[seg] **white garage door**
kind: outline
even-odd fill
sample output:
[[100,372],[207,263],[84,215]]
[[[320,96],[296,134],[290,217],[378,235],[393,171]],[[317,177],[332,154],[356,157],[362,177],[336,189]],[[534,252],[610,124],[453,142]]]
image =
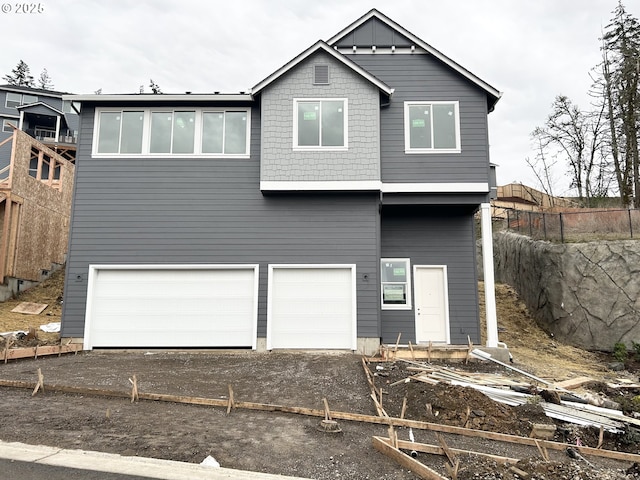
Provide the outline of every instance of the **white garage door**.
[[267,348],[316,349],[356,349],[356,310],[355,265],[304,265],[300,266],[280,265],[271,265],[269,269],[269,283]]
[[258,265],[231,267],[189,266],[90,266],[84,343],[86,350],[94,347],[256,347],[257,303],[257,285]]

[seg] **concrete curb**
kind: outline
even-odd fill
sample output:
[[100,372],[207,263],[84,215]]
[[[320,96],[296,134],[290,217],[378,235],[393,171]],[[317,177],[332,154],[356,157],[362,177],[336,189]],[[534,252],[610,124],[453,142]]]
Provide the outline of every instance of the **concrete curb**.
[[0,441],[0,458],[18,461],[86,470],[145,477],[164,480],[192,480],[196,479],[209,480],[310,480],[299,477],[293,477],[224,468],[216,468],[182,462],[141,457],[131,457],[99,452],[63,449],[46,446],[37,446],[13,442],[6,442]]

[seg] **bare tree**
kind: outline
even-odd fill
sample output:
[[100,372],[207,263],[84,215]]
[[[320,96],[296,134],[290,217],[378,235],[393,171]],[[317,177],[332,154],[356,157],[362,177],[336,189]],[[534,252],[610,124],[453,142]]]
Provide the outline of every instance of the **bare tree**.
[[52,90],[54,87],[51,77],[50,77],[46,68],[44,68],[40,74],[37,85],[39,88],[47,90]]
[[554,170],[558,160],[550,157],[542,142],[541,133],[537,127],[531,135],[532,139],[536,142],[537,153],[534,159],[526,158],[525,161],[529,166],[537,179],[539,184],[539,188],[550,197],[551,205],[553,207],[554,192],[556,180]]
[[554,163],[559,161],[567,165],[571,188],[575,188],[580,200],[590,204],[592,198],[606,195],[609,183],[607,180],[609,176],[606,159],[602,157],[604,151],[602,147],[604,136],[604,112],[602,107],[593,111],[583,111],[566,96],[558,95],[552,105],[552,110],[543,127],[537,127],[532,134],[538,145],[538,165],[547,164],[546,157],[553,157]]

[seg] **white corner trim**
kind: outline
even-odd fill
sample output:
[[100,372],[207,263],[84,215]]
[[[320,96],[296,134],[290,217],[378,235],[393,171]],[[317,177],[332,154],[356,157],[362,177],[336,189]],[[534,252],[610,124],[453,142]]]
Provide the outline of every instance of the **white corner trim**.
[[274,190],[275,191],[349,191],[353,190],[366,191],[372,190],[375,191],[380,191],[382,185],[380,181],[371,180],[373,181],[260,181],[260,189],[264,191]]
[[382,183],[382,192],[385,193],[489,193],[489,184],[484,182],[470,182],[468,183]]

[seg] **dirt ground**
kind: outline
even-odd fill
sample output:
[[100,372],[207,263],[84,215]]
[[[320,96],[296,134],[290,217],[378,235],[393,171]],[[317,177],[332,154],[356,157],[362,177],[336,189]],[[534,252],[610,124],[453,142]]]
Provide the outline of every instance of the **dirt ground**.
[[[129,399],[55,392],[46,385],[61,385],[130,392],[132,375],[136,375],[140,392],[227,399],[231,384],[235,400],[321,409],[325,397],[332,411],[376,415],[360,356],[348,354],[224,352],[94,351],[74,355],[42,357],[36,360],[21,360],[0,364],[0,379],[35,382],[39,367],[44,375],[45,392],[32,396],[31,389],[0,387],[1,440],[77,448],[136,456],[146,456],[198,463],[209,455],[226,467],[320,479],[411,479],[418,478],[373,448],[371,436],[388,436],[387,426],[340,420],[341,433],[330,433],[319,429],[320,417],[239,409],[227,413],[225,408],[143,400],[132,403]],[[443,384],[393,383],[411,374],[404,362],[369,365],[378,383],[384,390],[384,406],[390,416],[399,416],[403,399],[407,398],[406,418],[430,422],[528,436],[533,423],[553,423],[536,403],[515,407],[498,404],[475,390]],[[638,381],[628,372],[611,372],[604,367],[600,356],[560,344],[536,327],[510,286],[497,286],[500,338],[507,343],[514,357],[515,366],[547,379],[561,380],[587,374],[600,382],[616,380],[620,376]],[[531,479],[640,479],[640,466],[591,456],[586,461],[573,459],[561,451],[549,451],[550,461],[544,461],[535,447],[458,435],[442,434],[449,447],[522,459],[516,466]],[[38,288],[23,294],[20,298],[0,305],[0,331],[22,330],[59,320],[62,277],[60,273]],[[523,476],[494,462],[461,454],[457,480],[515,479]],[[574,443],[578,437],[584,445],[597,446],[598,432],[562,424],[555,441]],[[634,431],[623,435],[606,434],[603,448],[640,453]],[[42,314],[33,316],[7,313],[22,300],[51,305]],[[494,364],[476,362],[466,366],[457,362],[451,367],[514,375]],[[447,476],[444,457],[419,453],[418,460]],[[438,444],[438,439],[433,431],[412,429],[416,442]],[[56,334],[40,334],[42,342],[56,342]],[[398,438],[409,440],[409,429],[397,428]],[[465,419],[468,406],[473,415]]]

